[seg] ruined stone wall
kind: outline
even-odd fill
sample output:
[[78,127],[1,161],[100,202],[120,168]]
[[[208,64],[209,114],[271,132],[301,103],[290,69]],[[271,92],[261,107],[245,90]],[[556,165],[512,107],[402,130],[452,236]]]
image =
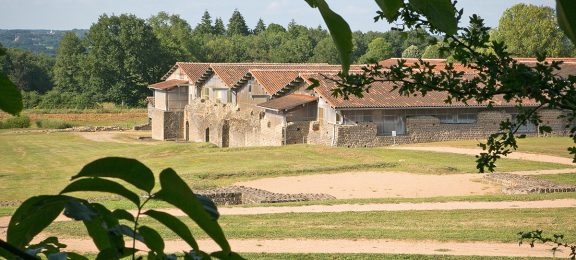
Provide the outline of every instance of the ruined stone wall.
[[308,143],[308,138],[310,130],[310,121],[298,121],[294,122],[291,122],[287,124],[286,131],[286,144],[304,144]]
[[191,141],[200,142],[206,142],[207,132],[209,139],[208,141],[221,147],[274,146],[282,145],[283,139],[283,121],[282,117],[274,115],[265,115],[265,113],[256,109],[252,110],[250,109],[242,110],[233,105],[217,103],[207,100],[198,99],[193,101],[186,107],[186,119],[189,125],[189,137]]
[[151,109],[152,117],[152,138],[156,140],[168,140],[183,139],[183,126],[184,122],[183,118],[183,112],[177,112],[165,111],[158,109]]

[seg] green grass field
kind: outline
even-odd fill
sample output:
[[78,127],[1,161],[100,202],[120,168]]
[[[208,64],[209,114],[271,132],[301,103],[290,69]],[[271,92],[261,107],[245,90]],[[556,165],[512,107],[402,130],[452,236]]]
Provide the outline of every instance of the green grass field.
[[[567,235],[565,239],[570,242],[576,241],[576,237],[572,235],[576,230],[576,226],[572,225],[576,208],[552,209],[502,209],[480,210],[446,210],[424,211],[376,212],[311,213],[292,213],[238,216],[221,216],[219,222],[225,231],[228,238],[243,239],[271,239],[294,238],[321,239],[394,239],[417,240],[460,241],[484,241],[513,242],[517,241],[517,233],[521,231],[529,231],[539,229],[545,230],[549,234],[562,233]],[[51,234],[63,237],[83,237],[87,235],[82,222],[58,222],[51,225],[47,230]],[[150,218],[142,218],[142,224],[157,229],[165,240],[177,239],[176,235]],[[208,237],[187,218],[180,218],[192,228],[192,232],[200,239]]]
[[[200,189],[231,184],[238,181],[264,177],[308,174],[318,172],[330,172],[377,169],[387,171],[400,171],[424,174],[476,173],[474,156],[442,153],[394,150],[383,148],[337,148],[321,146],[295,145],[279,147],[231,148],[223,149],[201,143],[192,144],[186,143],[162,142],[156,145],[90,141],[73,133],[45,133],[2,130],[0,136],[3,154],[0,158],[0,187],[1,201],[22,200],[33,195],[58,193],[68,182],[69,178],[79,171],[84,165],[96,159],[108,156],[119,156],[139,159],[157,173],[165,168],[172,167],[195,189]],[[498,170],[506,171],[567,168],[565,165],[501,159],[498,163]]]
[[[517,151],[521,152],[543,154],[562,157],[571,158],[573,157],[568,153],[567,148],[575,145],[569,137],[528,137],[524,139],[518,139],[518,145],[519,147]],[[487,141],[483,139],[481,140],[475,140],[453,141],[440,142],[417,144],[409,145],[412,146],[443,146],[465,148],[478,148],[478,143]]]

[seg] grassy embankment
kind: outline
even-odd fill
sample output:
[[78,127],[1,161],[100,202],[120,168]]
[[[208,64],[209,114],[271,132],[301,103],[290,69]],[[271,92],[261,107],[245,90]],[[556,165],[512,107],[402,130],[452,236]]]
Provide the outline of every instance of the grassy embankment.
[[[181,144],[170,142],[158,142],[156,145],[91,141],[73,133],[40,133],[3,130],[0,134],[0,142],[3,148],[3,154],[0,158],[0,191],[3,201],[23,200],[31,195],[56,193],[68,183],[69,178],[80,170],[82,166],[93,160],[107,156],[119,156],[135,158],[146,164],[156,173],[165,168],[172,167],[195,189],[200,189],[231,184],[238,181],[274,176],[299,175],[321,172],[334,172],[356,170],[372,170],[399,171],[423,174],[451,174],[476,172],[474,157],[465,155],[442,153],[394,150],[383,148],[336,148],[320,146],[296,145],[280,147],[230,148],[223,149],[204,144]],[[547,169],[559,169],[568,167],[563,165],[503,159],[498,162],[498,170],[505,171]],[[28,189],[22,187],[34,187]]]

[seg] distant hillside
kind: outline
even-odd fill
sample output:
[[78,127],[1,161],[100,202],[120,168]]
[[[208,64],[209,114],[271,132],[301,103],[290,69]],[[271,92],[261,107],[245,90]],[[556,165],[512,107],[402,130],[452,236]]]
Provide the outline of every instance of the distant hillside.
[[[38,29],[30,30],[6,30],[0,29],[0,43],[7,48],[15,48],[24,49],[39,53],[45,53],[49,55],[55,55],[60,41],[64,34],[70,31],[58,30],[43,30]],[[69,30],[75,33],[81,38],[88,30],[80,29],[75,29],[73,30]]]

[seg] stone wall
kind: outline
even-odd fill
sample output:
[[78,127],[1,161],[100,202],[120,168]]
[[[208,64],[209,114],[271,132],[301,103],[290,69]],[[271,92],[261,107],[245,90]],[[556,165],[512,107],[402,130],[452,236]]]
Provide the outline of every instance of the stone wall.
[[298,122],[291,122],[287,124],[286,131],[286,144],[304,144],[308,143],[308,138],[310,130],[310,121],[302,121]]
[[472,124],[442,124],[439,119],[433,116],[411,116],[406,118],[406,134],[394,137],[390,136],[377,136],[377,125],[374,123],[359,123],[355,125],[338,125],[336,133],[336,145],[348,147],[369,147],[384,146],[398,144],[455,140],[462,140],[480,138],[486,138],[488,135],[497,131],[501,121],[511,117],[509,114],[503,112],[491,111],[478,112],[477,122]]
[[275,193],[264,190],[249,187],[239,186],[228,186],[230,187],[218,188],[213,190],[197,192],[199,193],[197,194],[210,198],[218,205],[230,205],[247,204],[268,203],[291,202],[317,200],[326,200],[335,199],[334,196],[326,194],[312,194],[308,193],[290,194]]
[[152,112],[152,138],[156,140],[169,140],[182,139],[183,137],[183,112],[170,112],[157,109],[153,109]]
[[[199,99],[191,102],[186,109],[186,119],[189,125],[189,136],[191,141],[200,142],[208,141],[221,147],[274,146],[279,146],[283,144],[283,119],[279,116],[271,114],[266,114],[258,109],[250,110],[240,110],[238,106],[213,102],[209,100],[203,100]],[[207,132],[209,136],[207,141]]]
[[570,185],[560,184],[544,180],[540,180],[529,176],[525,176],[505,173],[492,173],[483,176],[485,181],[502,185],[502,191],[507,194],[519,194],[542,193],[569,192],[576,192],[576,186]]
[[570,124],[566,118],[557,118],[563,114],[562,111],[558,110],[545,109],[538,112],[540,116],[543,124],[551,127],[553,132],[545,135],[557,135],[564,136],[569,134],[569,129],[565,126]]

